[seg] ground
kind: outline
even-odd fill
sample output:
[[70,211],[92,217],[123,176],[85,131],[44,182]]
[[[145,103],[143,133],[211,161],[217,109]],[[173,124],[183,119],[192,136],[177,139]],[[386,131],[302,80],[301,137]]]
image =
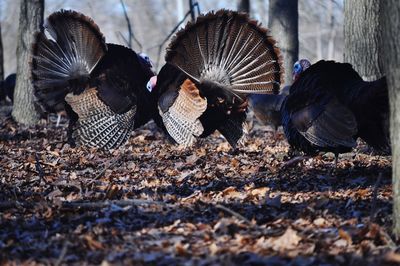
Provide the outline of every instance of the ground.
[[79,147],[71,148],[66,142],[65,125],[57,128],[52,121],[33,128],[21,128],[11,121],[2,119],[0,133],[0,264],[73,264],[190,265],[395,265],[400,263],[400,254],[396,253],[397,242],[391,234],[392,219],[391,157],[374,156],[357,151],[340,157],[337,168],[333,168],[333,158],[330,154],[302,160],[289,160],[287,156],[288,146],[282,133],[275,135],[266,127],[255,127],[239,151],[233,152],[223,138],[216,134],[199,142],[189,150],[169,143],[161,133],[151,124],[135,131],[126,146],[114,151],[104,151]]

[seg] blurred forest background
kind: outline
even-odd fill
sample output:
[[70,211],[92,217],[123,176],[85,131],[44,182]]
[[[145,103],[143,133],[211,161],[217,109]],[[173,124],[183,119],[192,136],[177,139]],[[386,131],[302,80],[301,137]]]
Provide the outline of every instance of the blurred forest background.
[[[322,59],[331,59],[343,62],[343,51],[344,47],[343,26],[344,17],[343,10],[343,0],[299,0],[299,58],[308,58],[312,62]],[[160,61],[157,66],[157,61],[160,46],[173,29],[184,17],[189,8],[188,0],[124,0],[132,28],[135,40],[132,45],[133,50],[147,53],[154,62],[158,68],[162,66],[164,49],[168,42],[161,49]],[[85,1],[77,0],[46,0],[45,5],[45,17],[61,8],[79,11],[91,17],[99,26],[106,38],[107,42],[125,44],[128,36],[128,30],[121,3],[117,0],[107,0],[101,1],[89,0]],[[5,76],[16,71],[16,45],[19,17],[20,2],[13,0],[0,0],[0,18],[4,51],[4,66]],[[264,26],[268,26],[268,14],[269,0],[250,0],[251,16],[261,22]],[[214,0],[198,0],[201,13],[221,8],[237,10],[238,1]],[[279,40],[279,36],[274,37]]]

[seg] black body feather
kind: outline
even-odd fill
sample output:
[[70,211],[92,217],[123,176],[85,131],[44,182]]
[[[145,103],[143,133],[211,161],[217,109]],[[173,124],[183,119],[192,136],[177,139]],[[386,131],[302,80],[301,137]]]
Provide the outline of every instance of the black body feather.
[[14,73],[9,75],[8,75],[5,80],[1,81],[0,82],[0,100],[4,100],[8,97],[11,102],[13,102],[14,93],[14,89],[16,84],[16,74]]
[[390,152],[389,131],[387,121],[389,113],[388,93],[385,78],[371,82],[363,81],[350,64],[321,60],[304,71],[291,87],[289,96],[283,102],[281,111],[284,130],[289,143],[293,148],[301,150],[309,154],[314,154],[320,151],[330,151],[336,153],[349,152],[355,145],[356,137],[360,137],[376,150]]

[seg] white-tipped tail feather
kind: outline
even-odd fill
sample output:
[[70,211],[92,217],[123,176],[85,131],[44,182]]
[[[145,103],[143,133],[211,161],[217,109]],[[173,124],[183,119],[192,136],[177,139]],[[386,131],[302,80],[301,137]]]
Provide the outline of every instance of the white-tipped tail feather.
[[39,93],[44,94],[43,90],[69,86],[68,80],[79,79],[88,76],[107,51],[105,40],[97,25],[88,17],[75,11],[61,10],[50,15],[45,23],[45,27],[51,38],[47,38],[45,34],[40,32],[36,34],[36,39],[33,48],[32,69],[33,79],[36,89]]
[[275,46],[275,41],[268,35],[268,31],[260,26],[256,21],[252,20],[245,14],[224,10],[213,13],[209,13],[197,19],[196,23],[189,23],[184,29],[177,33],[175,37],[167,49],[166,61],[175,65],[197,82],[208,80],[225,86],[236,93],[278,93],[283,72],[280,53]]

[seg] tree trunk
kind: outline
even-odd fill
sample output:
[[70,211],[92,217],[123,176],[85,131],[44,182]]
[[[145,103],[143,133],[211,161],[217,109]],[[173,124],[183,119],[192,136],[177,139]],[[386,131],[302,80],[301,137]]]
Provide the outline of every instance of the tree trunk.
[[268,24],[273,37],[277,40],[277,46],[281,49],[283,57],[283,64],[285,72],[285,85],[292,85],[292,79],[293,65],[298,59],[299,48],[298,31],[298,0],[269,0],[269,22]]
[[1,22],[0,24],[0,80],[4,80],[4,66],[3,49],[2,39],[1,30]]
[[248,0],[239,0],[238,5],[238,11],[249,13],[250,13],[250,1]]
[[379,16],[381,0],[346,0],[345,3],[344,33],[345,39],[345,49],[344,60],[352,64],[355,69],[364,79],[369,81],[378,79],[383,76],[383,70],[380,66],[379,51],[381,35]]
[[381,13],[381,20],[383,42],[382,43],[382,66],[385,71],[388,84],[390,104],[391,115],[390,119],[391,131],[392,157],[393,171],[392,175],[393,181],[393,198],[394,202],[393,207],[393,212],[394,232],[398,239],[400,236],[400,45],[399,41],[400,31],[400,2],[397,0],[382,0]]
[[44,0],[21,0],[20,5],[20,17],[18,34],[17,53],[17,78],[14,96],[14,105],[12,115],[17,122],[28,125],[34,124],[39,120],[39,115],[34,103],[33,87],[30,80],[30,68],[29,64],[31,47],[34,40],[34,32],[39,31],[41,28],[43,23],[44,9]]

